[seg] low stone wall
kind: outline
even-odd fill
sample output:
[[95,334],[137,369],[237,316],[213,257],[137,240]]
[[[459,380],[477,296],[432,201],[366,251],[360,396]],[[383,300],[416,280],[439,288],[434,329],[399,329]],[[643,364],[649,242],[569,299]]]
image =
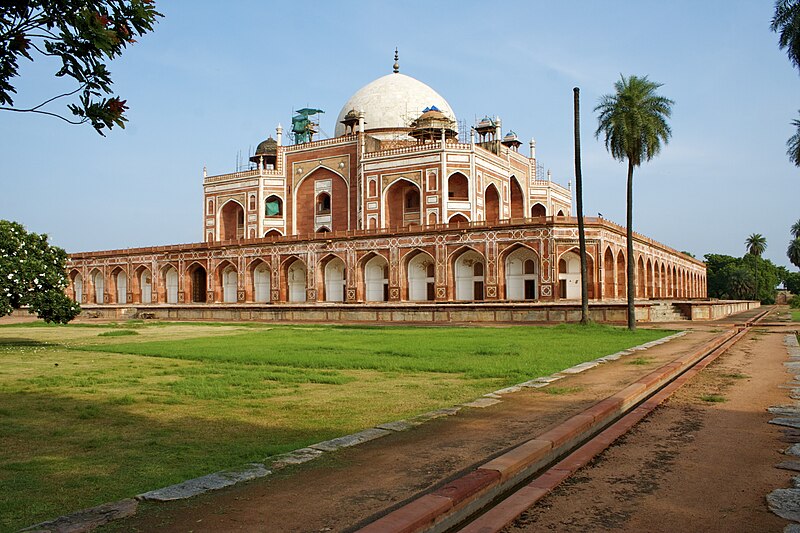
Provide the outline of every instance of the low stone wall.
[[677,302],[672,305],[679,308],[684,316],[694,321],[717,320],[737,313],[761,307],[760,301],[691,301],[687,302]]
[[[554,323],[579,322],[581,313],[580,303],[479,303],[415,304],[203,304],[165,305],[83,305],[82,317],[121,320],[137,318],[168,320],[220,321],[315,322],[344,323],[429,323],[433,324],[452,323]],[[697,320],[710,320],[752,308],[758,302],[682,302],[684,316]],[[621,324],[627,322],[627,306],[625,302],[590,303],[590,318],[596,322]],[[643,301],[636,303],[636,322],[651,322],[651,307],[655,302]]]

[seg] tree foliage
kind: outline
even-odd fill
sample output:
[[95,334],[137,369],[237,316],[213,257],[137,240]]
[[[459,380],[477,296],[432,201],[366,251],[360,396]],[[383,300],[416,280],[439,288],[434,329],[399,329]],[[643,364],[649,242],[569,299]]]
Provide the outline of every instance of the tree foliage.
[[785,281],[780,269],[769,260],[747,253],[741,258],[718,254],[706,254],[704,258],[707,268],[707,280],[708,296],[713,298],[728,299],[747,299],[752,298],[757,286],[758,290],[757,299],[766,304],[775,303],[776,288],[781,281]]
[[757,233],[753,233],[746,239],[745,244],[747,248],[747,253],[760,257],[767,248],[766,238],[761,234]]
[[[136,42],[135,38],[151,31],[160,13],[156,11],[153,0],[6,0],[0,4],[0,110],[38,113],[53,116],[74,124],[89,123],[103,136],[103,129],[111,129],[115,125],[124,129],[126,101],[113,94],[111,76],[106,63],[118,56],[130,45]],[[16,92],[14,80],[19,74],[19,61],[22,57],[32,61],[38,56],[54,57],[61,62],[55,77],[72,78],[78,86],[75,90],[55,96],[33,107],[22,109],[13,106]],[[72,120],[43,108],[53,101],[78,94],[77,102],[68,104],[67,108],[76,118]]]
[[595,110],[598,114],[598,127],[595,133],[596,138],[603,136],[606,148],[616,160],[628,162],[627,183],[627,289],[628,329],[635,330],[635,310],[634,306],[635,286],[635,275],[633,245],[633,178],[634,168],[651,159],[661,151],[662,143],[666,144],[671,136],[671,129],[667,121],[671,114],[673,101],[656,93],[661,84],[649,81],[647,76],[639,77],[633,75],[627,78],[623,76],[615,84],[615,93],[602,96]]
[[800,272],[789,272],[787,271],[784,275],[782,281],[785,288],[790,292],[795,295],[800,295]]
[[65,295],[64,291],[68,283],[65,267],[67,256],[63,249],[48,244],[48,237],[44,234],[29,233],[18,223],[0,220],[0,316],[4,316],[23,306],[29,306],[29,311],[48,322],[67,323],[80,313],[80,306]]
[[787,256],[792,264],[799,268],[800,268],[800,238],[796,238],[791,241],[787,250]]
[[[774,15],[769,29],[779,34],[779,49],[786,49],[790,62],[800,70],[800,0],[776,0]],[[800,167],[800,120],[794,119],[792,124],[796,131],[787,141],[787,154],[794,165]]]
[[786,49],[788,55],[791,63],[800,70],[800,0],[777,0],[775,3],[775,11],[770,28],[773,31],[778,33],[780,49]]
[[787,154],[794,165],[800,167],[800,119],[794,119],[791,124],[795,129],[795,133],[787,140]]

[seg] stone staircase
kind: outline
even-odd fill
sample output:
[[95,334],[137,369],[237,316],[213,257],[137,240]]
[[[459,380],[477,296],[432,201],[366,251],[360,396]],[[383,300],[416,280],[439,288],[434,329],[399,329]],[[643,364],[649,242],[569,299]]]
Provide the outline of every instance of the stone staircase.
[[654,301],[650,308],[650,322],[666,322],[685,321],[689,319],[674,305],[668,301]]

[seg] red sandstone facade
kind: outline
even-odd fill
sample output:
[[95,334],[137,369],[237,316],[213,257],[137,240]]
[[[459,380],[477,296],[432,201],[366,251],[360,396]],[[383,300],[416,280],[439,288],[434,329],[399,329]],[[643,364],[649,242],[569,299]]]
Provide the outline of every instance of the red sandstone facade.
[[[410,102],[400,102],[407,111],[414,103],[442,97],[413,78],[396,74],[382,77],[355,94],[342,111],[339,137],[284,146],[279,125],[276,140],[263,141],[252,158],[254,170],[204,177],[203,243],[147,248],[71,254],[69,265],[72,297],[85,304],[128,304],[344,302],[556,301],[580,299],[577,222],[571,215],[571,191],[537,174],[533,140],[528,158],[520,153],[517,138],[511,132],[501,139],[499,122],[486,118],[474,127],[469,142],[458,142],[455,120],[437,108],[426,109],[412,121],[374,103],[376,97],[394,91],[395,100],[409,94]],[[705,264],[643,236],[635,235],[636,298],[705,298]],[[586,219],[589,299],[607,301],[626,298],[625,229],[604,219]],[[364,91],[373,92],[367,109],[346,108]]]

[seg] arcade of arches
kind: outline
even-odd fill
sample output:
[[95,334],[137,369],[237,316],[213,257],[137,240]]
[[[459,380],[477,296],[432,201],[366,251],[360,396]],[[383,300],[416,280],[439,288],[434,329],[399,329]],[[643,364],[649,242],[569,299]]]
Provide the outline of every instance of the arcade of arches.
[[[160,304],[337,302],[341,303],[406,301],[419,302],[475,301],[546,302],[581,299],[580,261],[568,227],[560,228],[553,224],[509,226],[504,232],[453,225],[451,230],[443,230],[435,237],[399,232],[393,238],[379,237],[316,239],[288,244],[279,240],[258,245],[218,246],[211,244],[188,262],[181,251],[149,249],[131,250],[124,256],[109,252],[107,259],[98,253],[71,256],[69,295],[84,304]],[[685,299],[706,297],[705,264],[650,241],[636,244],[636,299]],[[587,224],[589,247],[587,259],[589,299],[597,301],[623,300],[626,296],[626,262],[623,229],[602,220]],[[398,180],[396,194],[418,199],[416,185]]]

